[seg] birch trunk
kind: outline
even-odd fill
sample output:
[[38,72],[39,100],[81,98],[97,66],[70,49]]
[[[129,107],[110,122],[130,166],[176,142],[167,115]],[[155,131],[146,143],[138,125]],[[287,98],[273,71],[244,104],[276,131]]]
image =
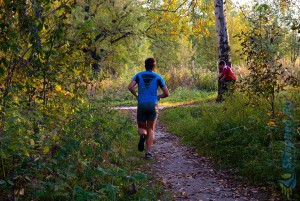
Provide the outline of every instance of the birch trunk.
[[[225,61],[227,65],[231,66],[230,58],[230,54],[229,39],[227,31],[227,25],[225,11],[225,0],[214,0],[215,10],[215,15],[217,31],[218,43],[218,55],[219,61],[221,60]],[[222,82],[218,81],[218,93],[217,102],[222,101],[221,92],[221,83]],[[218,68],[218,69],[219,74],[222,70]]]

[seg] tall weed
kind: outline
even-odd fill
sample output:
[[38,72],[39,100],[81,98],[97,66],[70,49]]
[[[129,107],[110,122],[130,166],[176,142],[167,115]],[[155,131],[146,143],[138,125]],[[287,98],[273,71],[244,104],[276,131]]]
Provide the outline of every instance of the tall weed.
[[168,72],[164,75],[166,83],[167,83],[169,88],[174,90],[175,89],[179,87],[190,88],[203,89],[201,90],[213,91],[217,89],[217,83],[212,78],[216,77],[216,73],[209,71],[211,70],[196,68],[173,68]]
[[[32,114],[32,118],[36,118],[39,122],[38,129],[34,129],[34,125],[26,118],[29,114],[27,108],[12,108],[6,112],[9,116],[3,136],[1,136],[0,147],[0,160],[1,164],[0,179],[0,200],[7,200],[17,199],[22,200],[139,200],[143,198],[151,199],[161,191],[150,186],[146,189],[148,176],[141,171],[135,170],[141,165],[136,155],[135,147],[130,146],[132,142],[137,143],[136,131],[131,117],[126,114],[100,106],[98,102],[88,101],[86,102],[77,102],[75,108],[65,108],[63,102],[60,108],[52,108],[53,111],[48,113],[43,123],[43,114],[36,110]],[[133,183],[139,187],[134,193],[129,190]],[[135,160],[128,160],[129,156]]]
[[[280,165],[280,150],[282,150],[283,131],[282,120],[278,111],[278,119],[275,120],[277,129],[272,129],[274,128],[267,125],[270,120],[269,111],[265,105],[260,106],[248,105],[248,99],[242,94],[238,93],[231,98],[227,97],[225,104],[203,103],[195,107],[167,109],[161,115],[161,120],[166,126],[169,131],[182,137],[183,141],[197,148],[200,153],[212,156],[219,165],[234,167],[240,170],[242,174],[257,182],[276,182],[279,177]],[[300,99],[299,95],[292,98],[299,106]],[[298,120],[300,116],[300,112],[298,108],[297,115]],[[278,100],[279,108],[283,106]]]

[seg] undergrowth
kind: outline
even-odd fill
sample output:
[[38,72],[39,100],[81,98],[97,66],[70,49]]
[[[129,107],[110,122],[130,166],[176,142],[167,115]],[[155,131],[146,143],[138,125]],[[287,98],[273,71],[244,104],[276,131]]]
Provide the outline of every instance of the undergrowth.
[[149,183],[149,179],[153,179],[147,174],[147,163],[131,144],[137,144],[137,137],[134,123],[128,114],[98,106],[98,102],[81,103],[79,107],[67,114],[58,116],[48,116],[46,120],[48,124],[40,125],[34,129],[29,120],[24,118],[22,108],[17,111],[11,111],[10,116],[11,122],[7,125],[4,133],[1,137],[0,146],[0,160],[1,164],[0,173],[0,200],[59,200],[110,200],[145,200],[160,199],[168,196],[159,185]]
[[[192,104],[203,101],[210,101],[215,99],[216,93],[216,92],[203,91],[195,89],[191,89],[182,87],[179,87],[173,90],[169,90],[170,92],[170,97],[163,99],[160,100],[159,105],[164,106],[170,106],[186,104]],[[137,101],[135,97],[129,92],[127,88],[125,89],[115,88],[111,88],[106,91],[100,99],[102,103],[103,104],[113,106],[133,106],[137,105]],[[159,89],[158,94],[159,94],[163,93]]]
[[[262,184],[277,184],[280,174],[280,166],[281,152],[284,148],[283,141],[284,130],[282,109],[284,102],[283,98],[277,102],[278,106],[278,111],[276,119],[272,119],[266,105],[248,105],[247,98],[240,93],[230,99],[227,98],[225,104],[201,103],[194,107],[167,109],[161,113],[160,120],[166,127],[169,132],[179,135],[185,143],[195,147],[201,154],[211,156],[219,166],[235,168],[239,170],[241,175],[247,177],[249,181]],[[298,137],[299,135],[299,122],[300,112],[298,105],[296,115],[296,120],[298,127]],[[299,106],[300,100],[299,93],[292,97]],[[297,173],[300,174],[299,163],[296,165]]]
[[170,97],[163,99],[162,98],[158,105],[177,105],[188,104],[192,104],[203,101],[210,101],[215,99],[216,93],[217,92],[211,92],[194,89],[190,89],[181,87],[179,87],[174,90],[170,90]]
[[[199,99],[212,99],[216,98],[208,95],[216,94],[217,86],[217,82],[213,79],[216,75],[216,73],[203,69],[192,68],[192,69],[183,68],[175,69],[175,68],[162,75],[171,94],[169,98],[161,100],[161,104],[165,105],[184,104],[189,104],[197,102]],[[93,92],[94,96],[106,105],[115,106],[131,106],[136,105],[136,100],[134,96],[129,92],[127,88],[130,82],[134,75],[134,72],[126,72],[128,73],[119,77],[115,77],[102,81],[100,88],[95,88]],[[160,89],[158,94],[162,93]],[[137,86],[136,89],[137,92]]]

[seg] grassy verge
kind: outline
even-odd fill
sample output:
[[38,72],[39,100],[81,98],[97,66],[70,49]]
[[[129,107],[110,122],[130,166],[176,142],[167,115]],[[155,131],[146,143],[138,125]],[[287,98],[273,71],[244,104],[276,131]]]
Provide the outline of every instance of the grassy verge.
[[8,126],[0,141],[0,159],[1,163],[0,184],[0,200],[14,199],[25,200],[97,200],[109,201],[114,200],[168,200],[168,195],[160,185],[155,183],[149,171],[149,161],[145,160],[142,154],[137,152],[136,146],[138,139],[133,121],[129,114],[100,107],[98,102],[90,102],[89,104],[81,103],[69,113],[60,113],[59,117],[49,115],[47,119],[50,123],[33,133],[30,129],[31,124],[18,113],[19,120]]
[[184,88],[179,87],[172,91],[170,91],[170,97],[163,99],[160,101],[159,105],[161,105],[165,106],[165,105],[169,106],[173,106],[185,104],[193,104],[205,101],[208,101],[215,100],[216,96],[216,92],[209,92],[201,90]]
[[[180,87],[170,91],[170,97],[161,100],[159,104],[159,105],[164,106],[172,106],[186,104],[191,104],[198,103],[204,101],[214,100],[216,96],[216,92],[209,92],[201,90],[184,88]],[[110,93],[105,93],[100,99],[104,104],[112,106],[135,106],[137,103],[136,99],[130,93],[127,89],[121,89],[123,90],[113,91],[108,92]],[[160,93],[162,92],[157,92]]]
[[[120,148],[124,151],[123,152],[119,149],[115,149],[113,155],[113,164],[119,167],[127,173],[127,178],[133,177],[132,181],[126,184],[124,181],[119,183],[119,184],[122,189],[120,192],[120,196],[117,200],[153,200],[171,200],[171,193],[163,188],[162,184],[160,184],[156,177],[154,179],[152,170],[150,166],[153,161],[144,159],[144,153],[138,152],[137,149],[138,140],[139,140],[136,129],[135,127],[131,127],[130,133],[132,134]],[[131,114],[125,111],[120,111],[121,115],[127,118],[131,123],[131,125],[135,125],[131,118]]]
[[[195,147],[201,154],[205,154],[213,157],[219,166],[237,168],[243,176],[248,177],[252,182],[264,184],[272,184],[277,185],[277,181],[280,177],[280,173],[281,165],[280,161],[281,157],[280,151],[283,150],[283,141],[284,127],[282,113],[278,112],[277,118],[272,120],[272,126],[267,126],[271,118],[268,114],[267,105],[261,107],[247,105],[247,99],[240,94],[229,100],[224,104],[200,103],[196,107],[184,108],[177,108],[167,109],[161,113],[160,120],[166,127],[168,131],[180,136],[184,142]],[[298,94],[293,100],[299,105],[300,104],[300,98]],[[284,101],[278,103],[278,111],[282,111],[282,106]],[[299,119],[300,115],[299,106],[296,113],[296,119]],[[299,162],[296,168],[299,175]]]

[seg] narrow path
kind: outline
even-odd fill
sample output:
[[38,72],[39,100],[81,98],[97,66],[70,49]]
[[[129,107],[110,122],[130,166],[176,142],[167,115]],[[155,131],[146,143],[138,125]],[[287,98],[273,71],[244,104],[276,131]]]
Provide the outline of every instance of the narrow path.
[[[152,169],[155,177],[161,181],[165,187],[173,192],[174,200],[179,201],[268,201],[281,200],[277,198],[272,198],[269,192],[260,190],[254,187],[244,186],[239,183],[235,177],[235,173],[231,170],[223,171],[213,168],[212,161],[207,157],[199,156],[193,149],[183,145],[180,143],[179,138],[165,131],[165,130],[158,120],[156,127],[155,134],[155,141],[153,146],[153,150],[155,155]],[[135,108],[126,108],[132,112],[134,120],[136,115]]]
[[156,142],[153,148],[155,155],[156,163],[154,163],[156,175],[161,178],[165,186],[173,191],[175,198],[174,200],[221,201],[244,201],[267,200],[267,193],[261,192],[256,188],[247,187],[241,186],[230,178],[234,173],[229,171],[228,172],[217,170],[212,167],[212,161],[207,157],[200,156],[190,148],[181,144],[178,137],[172,135],[164,130],[158,121],[156,133]]

